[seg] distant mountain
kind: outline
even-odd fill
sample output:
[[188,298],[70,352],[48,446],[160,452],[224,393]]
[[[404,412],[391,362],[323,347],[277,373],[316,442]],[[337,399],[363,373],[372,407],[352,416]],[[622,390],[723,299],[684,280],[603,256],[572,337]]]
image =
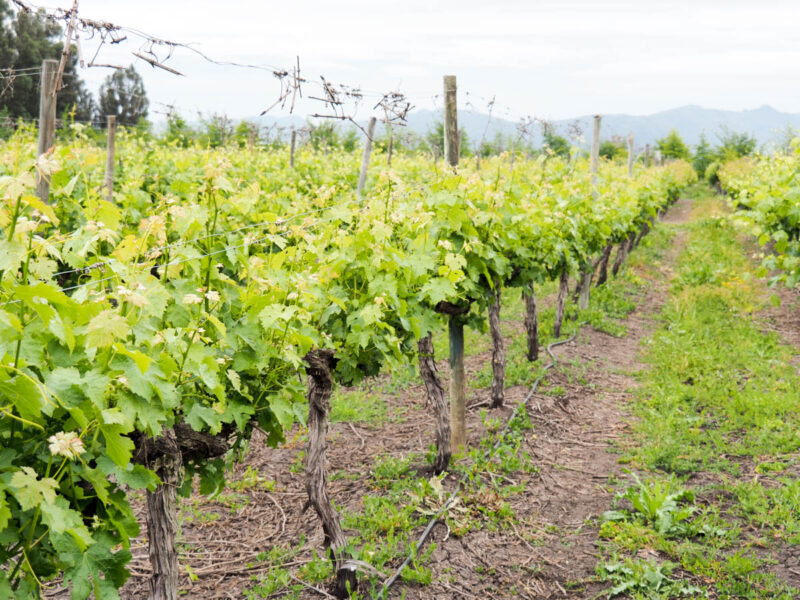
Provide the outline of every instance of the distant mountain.
[[[601,133],[602,140],[618,136],[626,138],[632,132],[638,148],[665,136],[673,128],[677,129],[685,142],[690,145],[696,145],[704,132],[711,145],[718,143],[718,135],[726,129],[755,136],[759,144],[768,147],[784,138],[788,127],[800,129],[800,114],[782,113],[769,106],[763,106],[754,110],[732,111],[709,109],[691,105],[644,116],[636,116],[620,114],[603,115]],[[498,132],[507,135],[517,132],[517,123],[501,119],[473,113],[459,113],[459,126],[464,128],[469,139],[474,142],[483,138],[486,130],[485,139],[491,140]],[[555,131],[566,137],[576,129],[582,132],[587,144],[591,137],[593,115],[585,115],[577,118],[552,121]],[[420,110],[411,114],[408,121],[409,129],[420,132],[429,131],[441,118],[439,112]],[[536,128],[535,144],[541,144],[540,128]]]
[[[704,132],[711,145],[718,143],[718,135],[726,129],[755,136],[759,144],[768,150],[786,136],[787,128],[800,129],[800,114],[784,113],[766,105],[752,110],[734,111],[709,109],[694,105],[690,105],[644,116],[617,114],[603,115],[601,139],[608,139],[617,136],[626,138],[632,131],[638,149],[668,134],[671,128],[677,129],[685,142],[690,145],[696,145]],[[475,143],[482,139],[492,140],[498,133],[505,135],[517,134],[517,122],[478,113],[463,111],[458,114],[459,127],[464,128],[471,143]],[[407,130],[424,136],[442,117],[440,111],[416,110],[408,114]],[[567,137],[576,129],[582,132],[587,146],[591,136],[593,115],[585,115],[576,118],[552,121],[556,132]],[[305,122],[301,117],[293,116],[285,118],[262,117],[256,120],[262,125],[273,125],[287,129],[304,126]],[[533,142],[537,146],[541,144],[541,128],[537,126]]]

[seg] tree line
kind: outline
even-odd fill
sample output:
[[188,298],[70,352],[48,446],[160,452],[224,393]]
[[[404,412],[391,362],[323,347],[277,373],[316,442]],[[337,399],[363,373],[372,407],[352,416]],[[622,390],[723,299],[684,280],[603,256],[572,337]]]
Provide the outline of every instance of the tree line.
[[[59,25],[47,19],[43,11],[34,12],[14,11],[7,0],[0,0],[0,74],[3,78],[0,87],[0,119],[8,124],[20,119],[29,120],[39,118],[40,68],[44,59],[60,60],[63,48],[63,31]],[[102,83],[95,98],[77,72],[78,55],[77,49],[74,45],[65,66],[63,77],[64,88],[59,91],[57,99],[57,111],[64,121],[90,122],[103,128],[107,115],[116,115],[119,124],[134,126],[147,117],[149,104],[142,79],[132,66],[114,71]]]

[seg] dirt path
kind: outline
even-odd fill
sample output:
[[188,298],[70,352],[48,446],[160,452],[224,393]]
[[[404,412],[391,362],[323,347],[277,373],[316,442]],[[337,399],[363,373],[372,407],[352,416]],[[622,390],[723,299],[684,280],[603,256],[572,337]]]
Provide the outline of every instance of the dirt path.
[[[684,237],[679,230],[659,263],[637,268],[637,274],[647,282],[626,322],[627,335],[618,339],[584,325],[575,341],[556,349],[559,365],[547,375],[547,384],[531,399],[529,414],[534,427],[523,443],[540,472],[521,476],[526,490],[509,498],[517,519],[512,528],[492,531],[490,527],[458,538],[438,526],[431,535],[437,546],[426,564],[432,571],[432,584],[423,586],[399,582],[392,590],[390,598],[444,599],[449,598],[591,598],[601,589],[591,582],[596,562],[597,517],[611,506],[611,479],[623,475],[615,446],[626,444],[626,405],[635,384],[640,342],[652,332],[666,295],[666,286]],[[189,598],[219,599],[242,598],[255,579],[279,565],[294,569],[310,560],[310,550],[322,548],[322,530],[313,512],[303,513],[305,497],[300,438],[270,450],[256,434],[245,462],[237,467],[235,477],[251,482],[246,488],[231,490],[213,503],[192,499],[183,503],[182,559],[193,564],[193,578],[182,577],[181,587]],[[362,497],[371,492],[368,468],[380,456],[400,457],[423,451],[433,437],[432,421],[421,403],[424,388],[415,385],[383,393],[389,412],[381,425],[334,423],[330,433],[329,468],[332,499],[346,510],[363,510]],[[133,576],[121,593],[123,599],[143,598],[149,566],[144,540],[133,547]],[[476,446],[487,431],[478,409],[468,412],[469,443]],[[661,221],[675,225],[687,222],[692,202],[681,199]],[[529,390],[521,386],[508,389],[504,421]],[[468,361],[473,374],[490,357],[487,352]],[[297,547],[304,538],[306,543],[298,554],[278,555],[275,548]],[[324,598],[320,592],[307,590],[300,598]],[[252,597],[282,597],[280,592]]]
[[[638,361],[640,343],[655,329],[654,317],[658,315],[666,297],[666,285],[683,242],[683,234],[678,232],[662,261],[639,273],[649,282],[646,292],[636,300],[636,308],[625,321],[627,336],[618,338],[584,326],[575,341],[555,350],[560,365],[548,377],[548,389],[534,395],[530,404],[535,436],[529,437],[525,444],[541,466],[540,472],[530,480],[525,494],[514,499],[513,507],[521,524],[511,533],[482,532],[457,540],[440,541],[434,556],[434,571],[452,568],[457,572],[457,581],[448,586],[407,589],[409,598],[515,598],[593,598],[601,589],[591,583],[596,563],[597,526],[586,524],[610,508],[612,496],[610,478],[621,478],[622,472],[615,446],[625,443],[629,415],[625,407],[636,381],[633,374],[642,366]],[[661,221],[677,226],[688,220],[692,202],[681,199]],[[475,568],[481,565],[494,575],[483,578]],[[560,387],[564,393],[554,396],[545,392]],[[523,395],[528,390],[514,390],[516,394]]]

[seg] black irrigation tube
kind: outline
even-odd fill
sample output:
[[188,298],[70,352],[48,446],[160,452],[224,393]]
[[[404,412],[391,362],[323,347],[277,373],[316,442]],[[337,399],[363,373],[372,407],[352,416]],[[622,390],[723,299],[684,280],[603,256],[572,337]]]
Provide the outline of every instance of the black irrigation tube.
[[[460,493],[463,485],[468,478],[468,474],[464,474],[458,481],[454,490],[439,510],[431,519],[414,546],[413,550],[405,560],[383,584],[376,598],[385,599],[387,593],[400,577],[403,571],[418,553],[442,515],[449,509]],[[521,408],[526,407],[542,380],[545,374],[557,364],[556,356],[552,352],[553,348],[569,343],[577,337],[578,331],[568,338],[551,343],[545,348],[547,353],[551,358],[551,362],[544,366],[541,373],[534,382],[524,400],[518,404],[508,420],[497,441],[492,448],[484,453],[484,460],[499,448]]]

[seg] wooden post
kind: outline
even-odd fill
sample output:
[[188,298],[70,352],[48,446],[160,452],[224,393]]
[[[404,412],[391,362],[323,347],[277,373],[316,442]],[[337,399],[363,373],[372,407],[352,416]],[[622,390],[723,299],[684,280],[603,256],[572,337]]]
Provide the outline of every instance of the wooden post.
[[[40,101],[38,143],[38,157],[46,153],[53,147],[55,139],[56,101],[56,79],[59,62],[55,60],[43,60],[40,82]],[[47,177],[41,176],[37,184],[37,195],[44,203],[49,201],[49,181]]]
[[[463,317],[459,315],[450,315],[449,320],[450,396],[451,436],[451,448],[454,453],[458,452],[466,446],[466,426],[465,422],[466,402],[464,358],[464,344]],[[459,160],[459,134],[457,116],[457,86],[456,77],[452,75],[445,75],[443,79],[444,95],[444,154],[445,162],[455,169]]]
[[371,117],[368,124],[367,133],[363,152],[362,161],[357,188],[357,198],[362,199],[364,185],[365,185],[372,147],[372,142],[374,135],[376,121],[376,117]]
[[449,353],[450,375],[450,410],[451,432],[451,451],[455,453],[464,449],[466,445],[465,407],[466,403],[464,357],[464,328],[462,317],[458,315],[450,315],[449,320]]
[[568,285],[569,275],[567,267],[565,263],[560,275],[559,286],[556,302],[554,322],[554,337],[556,338],[560,337],[568,289]]
[[444,154],[445,160],[450,166],[455,167],[458,165],[459,153],[459,133],[457,119],[457,92],[456,77],[452,75],[446,75],[444,78]]
[[116,115],[107,115],[107,156],[104,183],[106,190],[106,200],[113,203],[114,166],[115,144],[116,120]]
[[655,157],[654,163],[655,161],[656,166],[662,166],[663,163],[661,150],[655,150],[654,155],[655,153]]
[[645,167],[649,169],[650,163],[650,144],[646,144],[645,149]]
[[295,157],[296,139],[296,134],[297,136],[296,129],[292,128],[291,136],[290,149],[290,168],[294,168]]
[[[600,138],[601,116],[595,114],[594,121],[593,134],[591,150],[591,175],[592,197],[596,201],[598,197],[597,184],[597,175],[599,168],[599,154]],[[594,271],[591,257],[587,257],[586,262],[581,266],[579,288],[579,310],[586,310],[589,306],[591,283],[593,277]]]
[[601,115],[595,115],[594,120],[593,133],[591,149],[591,172],[592,190],[593,198],[596,199],[597,195],[596,184],[599,165],[600,130],[601,126]]
[[70,12],[70,17],[66,32],[65,42],[57,68],[57,73],[55,77],[55,85],[52,94],[54,97],[58,91],[64,87],[62,79],[71,48],[71,43],[76,21],[78,8],[78,0],[74,0],[73,6]]
[[391,167],[392,156],[393,152],[393,132],[391,127],[389,127],[388,136],[387,159],[387,167]]
[[250,126],[248,130],[248,150],[251,151],[254,149],[255,141],[255,132],[252,126]]
[[631,132],[628,139],[628,173],[630,177],[633,177],[634,169],[634,140],[633,133]]

